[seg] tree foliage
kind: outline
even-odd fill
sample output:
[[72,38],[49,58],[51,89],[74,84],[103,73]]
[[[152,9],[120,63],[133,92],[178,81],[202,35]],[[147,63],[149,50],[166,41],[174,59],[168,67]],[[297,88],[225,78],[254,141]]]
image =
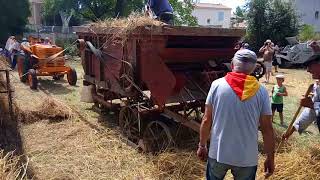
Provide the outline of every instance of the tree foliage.
[[298,31],[298,18],[296,14],[295,10],[290,2],[285,1],[281,0],[250,0],[248,4],[248,11],[247,18],[249,26],[248,25],[247,39],[251,44],[252,47],[256,50],[262,45],[266,39],[270,39],[274,42],[282,44],[286,43],[285,37],[293,36],[297,35]]
[[[146,0],[45,0],[44,15],[45,19],[52,21],[52,19],[55,19],[61,10],[65,12],[72,12],[69,10],[75,11],[75,16],[72,17],[79,19],[80,16],[84,20],[95,21],[113,17],[125,17],[129,15],[133,12],[141,12],[143,9]],[[173,7],[175,16],[175,20],[177,25],[197,25],[197,19],[191,15],[194,7],[192,1],[193,0],[186,0],[182,1],[178,0],[169,0]]]
[[233,14],[234,14],[236,22],[239,23],[243,22],[245,20],[246,16],[246,12],[245,8],[240,8],[242,7],[238,6],[237,5],[236,10]]
[[186,0],[182,1],[178,0],[169,0],[173,8],[175,17],[175,24],[178,25],[183,25],[194,26],[198,25],[197,20],[193,15],[192,17],[192,12],[194,9],[194,5],[192,1],[193,0]]
[[28,18],[30,15],[29,5],[28,0],[11,1],[5,0],[0,0],[1,7],[0,14],[0,40],[1,44],[5,43],[6,39],[11,35],[15,35],[20,34],[24,31],[25,27],[25,26],[28,22]]

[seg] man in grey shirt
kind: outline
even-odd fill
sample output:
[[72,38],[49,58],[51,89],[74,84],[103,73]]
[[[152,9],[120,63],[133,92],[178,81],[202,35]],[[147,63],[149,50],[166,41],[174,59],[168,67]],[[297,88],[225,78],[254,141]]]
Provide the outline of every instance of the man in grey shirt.
[[[274,143],[275,143],[271,117],[272,113],[268,93],[265,87],[261,86],[255,78],[249,75],[254,71],[257,59],[256,54],[250,50],[244,49],[237,52],[232,61],[232,68],[233,72],[229,73],[223,78],[218,79],[212,83],[206,102],[206,107],[205,112],[200,129],[200,140],[197,154],[200,159],[205,160],[209,155],[207,166],[206,176],[208,180],[224,179],[226,172],[230,169],[235,179],[255,179],[258,161],[258,127],[260,126],[263,137],[265,152],[267,156],[265,163],[266,178],[273,174],[274,170]],[[210,141],[209,154],[206,145],[210,135]]]

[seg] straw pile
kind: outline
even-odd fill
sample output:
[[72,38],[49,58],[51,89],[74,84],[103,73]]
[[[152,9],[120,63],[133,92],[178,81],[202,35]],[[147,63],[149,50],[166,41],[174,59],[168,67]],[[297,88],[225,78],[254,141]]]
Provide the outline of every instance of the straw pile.
[[20,114],[20,118],[23,123],[31,123],[42,120],[47,119],[45,120],[55,121],[59,121],[73,118],[75,115],[71,108],[64,103],[58,100],[48,96],[49,97],[44,98],[44,99],[41,105],[35,110],[21,110],[20,108],[19,116]]
[[[277,180],[287,179],[300,180],[316,180],[320,178],[319,172],[320,172],[320,144],[315,144],[308,147],[303,148],[296,146],[292,147],[291,151],[287,151],[286,153],[278,153],[276,156],[276,170],[274,174],[270,179]],[[200,162],[196,156],[196,154],[193,150],[189,152],[165,153],[159,155],[154,163],[158,170],[160,175],[158,179],[203,179],[205,175],[205,170],[206,166],[204,162]],[[265,157],[262,155],[260,155],[258,168],[257,175],[257,179],[264,179],[264,174],[263,170]],[[231,173],[229,172],[226,177],[226,179],[232,179]]]
[[[314,143],[314,144],[304,148],[298,147],[294,147],[290,152],[278,154],[277,153],[275,162],[276,166],[276,170],[274,174],[271,179],[283,179],[306,180],[315,180],[320,178],[319,171],[320,173],[320,146],[318,143]],[[259,165],[261,170],[263,166],[263,160],[261,160],[265,158],[261,158]],[[259,179],[263,179],[263,174],[259,171]]]
[[[19,154],[20,149],[19,144],[20,142],[17,121],[15,117],[11,117],[9,112],[9,108],[8,93],[1,93],[0,96],[0,156],[0,179],[3,180],[26,179],[27,165],[23,164],[20,158],[21,157],[16,155]],[[1,71],[0,76],[0,91],[6,91],[13,90],[13,87],[7,88],[7,83],[5,79],[5,73]],[[8,69],[9,65],[6,58],[0,55],[0,70],[4,70]],[[13,110],[15,110],[15,104],[14,99],[12,99],[13,103]]]
[[18,179],[24,180],[22,179],[27,179],[26,174],[26,166],[20,164],[20,159],[17,155],[16,157],[13,152],[10,152],[6,154],[5,155],[4,151],[0,151],[0,179],[3,180],[14,180],[20,178]]
[[[104,46],[109,44],[110,42],[115,43],[115,42],[119,43],[123,45],[127,41],[129,36],[139,27],[154,26],[163,26],[166,24],[159,21],[153,19],[149,17],[136,13],[132,13],[129,17],[121,19],[116,18],[114,19],[108,19],[94,23],[90,24],[90,27],[92,27],[92,29],[98,28],[102,30],[106,34],[113,34],[109,37],[106,37],[106,42]],[[117,31],[114,31],[114,28],[117,28]]]
[[154,163],[156,167],[159,172],[159,179],[199,179],[204,176],[205,164],[198,159],[194,151],[186,152],[188,151],[177,151],[176,153],[170,152],[166,152],[161,154],[156,157],[155,158]]

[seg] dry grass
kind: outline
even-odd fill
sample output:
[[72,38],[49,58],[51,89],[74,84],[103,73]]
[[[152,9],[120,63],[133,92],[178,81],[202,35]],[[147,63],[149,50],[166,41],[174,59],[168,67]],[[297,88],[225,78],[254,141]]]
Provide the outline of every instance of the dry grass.
[[53,123],[49,124],[44,121],[40,121],[35,124],[26,125],[23,129],[22,133],[24,134],[25,146],[27,153],[31,160],[30,162],[36,175],[40,179],[128,179],[138,179],[136,178],[152,179],[156,176],[153,164],[143,154],[139,154],[136,150],[123,143],[117,133],[108,129],[104,132],[93,130],[81,121],[65,121],[58,123]]

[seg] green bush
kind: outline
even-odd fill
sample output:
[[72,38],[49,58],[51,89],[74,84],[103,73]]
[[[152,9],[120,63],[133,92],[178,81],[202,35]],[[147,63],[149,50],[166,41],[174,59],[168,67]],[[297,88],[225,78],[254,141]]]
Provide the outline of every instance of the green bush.
[[73,43],[77,40],[73,38],[67,38],[65,39],[61,38],[57,38],[55,42],[56,45],[62,47],[64,49],[68,49],[65,52],[66,55],[75,56],[79,56],[79,51],[75,43]]
[[318,37],[320,36],[315,33],[315,28],[311,25],[305,25],[307,24],[303,25],[300,29],[299,34],[299,40],[302,41],[306,41],[315,39],[318,35]]

